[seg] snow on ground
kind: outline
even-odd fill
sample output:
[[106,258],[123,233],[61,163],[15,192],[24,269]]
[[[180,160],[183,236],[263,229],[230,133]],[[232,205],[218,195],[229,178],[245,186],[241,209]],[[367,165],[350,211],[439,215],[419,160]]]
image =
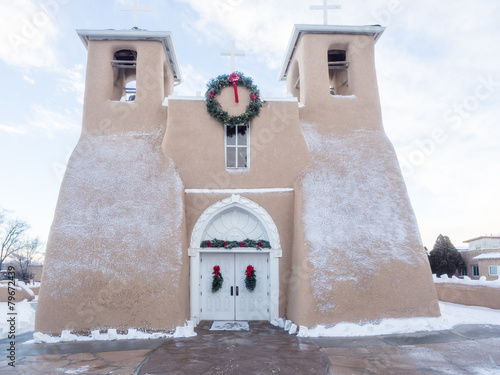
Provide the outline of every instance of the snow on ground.
[[415,318],[383,319],[375,323],[358,324],[350,323],[341,323],[329,328],[320,325],[310,329],[301,328],[298,335],[302,337],[342,337],[369,336],[418,332],[425,331],[430,331],[447,330],[459,325],[468,324],[481,324],[500,325],[500,310],[486,308],[482,307],[462,305],[439,301],[441,313],[441,317],[429,318],[430,317]]
[[[384,319],[376,323],[357,324],[351,323],[341,323],[329,328],[318,326],[311,329],[300,328],[299,337],[342,337],[369,336],[427,331],[447,330],[462,324],[481,324],[500,325],[500,310],[491,309],[482,307],[461,305],[443,302],[439,302],[442,316],[435,318],[418,318]],[[165,338],[172,337],[190,337],[193,327],[189,325],[177,329],[175,333],[145,333],[132,329],[125,335],[116,334],[116,330],[108,330],[111,332],[103,334],[95,332],[90,336],[79,336],[71,334],[67,331],[63,332],[62,337],[54,337],[39,333],[35,333],[35,341],[29,342],[52,342],[77,341],[139,339]],[[34,330],[35,312],[28,301],[16,302],[17,322],[16,335]],[[0,324],[0,339],[7,337],[9,330],[7,319],[1,319]],[[7,317],[7,302],[0,302],[0,317]]]
[[[15,302],[15,311],[11,311],[10,311],[8,306],[8,302],[0,302],[0,339],[8,337],[10,328],[10,324],[7,319],[14,317],[16,323],[15,336],[26,332],[33,331],[34,327],[35,317],[35,312],[28,301],[25,300],[21,302]],[[8,313],[12,313],[15,312],[17,315],[7,315]]]

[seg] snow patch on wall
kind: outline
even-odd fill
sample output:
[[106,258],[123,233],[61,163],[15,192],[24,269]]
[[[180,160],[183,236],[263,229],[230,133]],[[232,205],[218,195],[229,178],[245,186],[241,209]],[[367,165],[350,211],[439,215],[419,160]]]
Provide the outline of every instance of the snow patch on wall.
[[363,277],[365,281],[379,273],[380,265],[396,261],[417,265],[425,261],[425,252],[416,252],[414,248],[415,243],[422,246],[417,224],[410,206],[406,190],[402,184],[399,167],[393,147],[383,131],[373,131],[361,130],[337,137],[331,134],[321,134],[315,124],[302,123],[302,130],[310,152],[312,161],[303,177],[304,212],[303,221],[306,239],[310,246],[309,260],[313,267],[311,281],[314,295],[319,303],[318,308],[323,312],[331,310],[335,305],[326,298],[336,282],[354,283],[359,289],[366,285],[359,279]]
[[[179,275],[182,255],[181,230],[183,215],[183,184],[172,160],[164,156],[160,146],[164,130],[153,133],[132,132],[120,134],[81,137],[71,157],[63,183],[49,242],[51,255],[46,265],[46,287],[52,295],[71,292],[82,287],[71,280],[77,275],[90,275],[102,273],[111,280],[128,279],[130,275],[142,274],[150,278],[160,278],[167,274]],[[177,278],[171,278],[170,282],[176,288]]]

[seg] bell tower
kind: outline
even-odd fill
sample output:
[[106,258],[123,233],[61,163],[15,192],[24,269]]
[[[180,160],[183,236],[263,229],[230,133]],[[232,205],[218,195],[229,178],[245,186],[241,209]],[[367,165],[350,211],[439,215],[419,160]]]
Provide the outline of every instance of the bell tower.
[[428,262],[394,149],[383,128],[374,59],[374,45],[385,29],[379,26],[296,25],[288,47],[280,78],[286,80],[289,93],[298,98],[301,127],[309,150],[310,162],[294,185],[295,210],[292,272],[289,285],[288,318],[298,325],[309,327],[319,324],[329,325],[347,321],[354,322],[392,318],[439,315],[439,308]]
[[180,83],[181,77],[170,32],[154,32],[136,29],[130,30],[76,30],[88,50],[87,70],[82,134],[106,134],[131,130],[140,131],[151,130],[166,122],[166,108],[162,106],[164,99],[173,92],[174,85]]
[[[162,151],[161,144],[166,129],[168,108],[162,104],[181,78],[170,33],[134,30],[77,30],[88,51],[87,71],[81,136],[68,162],[49,236],[36,319],[36,331],[59,335],[64,329],[76,332],[110,328],[120,329],[169,330],[183,325],[189,314],[189,270],[187,261],[184,216],[183,185],[173,160]],[[168,274],[175,275],[175,280],[166,287],[157,282]]]
[[305,120],[313,122],[329,121],[337,130],[358,128],[369,129],[382,129],[381,113],[374,61],[374,45],[386,28],[379,26],[341,26],[319,25],[295,25],[279,79],[287,81],[287,89],[302,104],[301,115]]

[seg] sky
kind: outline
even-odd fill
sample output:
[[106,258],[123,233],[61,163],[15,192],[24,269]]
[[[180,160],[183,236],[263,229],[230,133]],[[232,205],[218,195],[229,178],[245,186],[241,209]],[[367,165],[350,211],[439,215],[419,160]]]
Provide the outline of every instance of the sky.
[[[381,25],[387,28],[375,46],[377,75],[385,131],[395,147],[425,247],[431,249],[439,234],[448,235],[456,247],[465,247],[464,240],[479,236],[500,233],[500,50],[498,39],[500,32],[500,2],[492,0],[443,0],[439,2],[427,0],[330,0],[329,5],[340,4],[341,10],[328,10],[328,25]],[[80,136],[86,61],[86,50],[74,29],[129,29],[134,26],[133,14],[119,9],[132,6],[135,0],[0,0],[0,76],[3,88],[0,92],[0,206],[31,224],[31,235],[47,239],[67,161]],[[174,95],[192,96],[205,92],[207,82],[218,75],[230,73],[230,59],[219,54],[235,41],[236,49],[245,50],[245,57],[236,57],[236,69],[253,78],[264,97],[285,97],[286,83],[277,80],[294,24],[323,24],[323,12],[308,7],[322,4],[323,0],[138,0],[139,6],[153,9],[138,14],[138,28],[156,31],[171,31],[183,80],[175,89]]]

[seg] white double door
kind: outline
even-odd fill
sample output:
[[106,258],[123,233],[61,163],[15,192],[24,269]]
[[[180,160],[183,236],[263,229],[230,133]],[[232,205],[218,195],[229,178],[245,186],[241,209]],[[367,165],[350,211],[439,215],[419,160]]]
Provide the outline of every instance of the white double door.
[[[200,258],[201,262],[200,267],[201,272],[200,279],[200,320],[269,320],[270,316],[269,259],[269,254],[239,253],[228,254],[224,253],[202,253]],[[245,285],[246,271],[248,265],[252,265],[255,271],[256,279],[256,288],[252,291],[248,291]],[[222,287],[215,293],[211,292],[213,277],[213,266],[219,266],[223,279]]]

